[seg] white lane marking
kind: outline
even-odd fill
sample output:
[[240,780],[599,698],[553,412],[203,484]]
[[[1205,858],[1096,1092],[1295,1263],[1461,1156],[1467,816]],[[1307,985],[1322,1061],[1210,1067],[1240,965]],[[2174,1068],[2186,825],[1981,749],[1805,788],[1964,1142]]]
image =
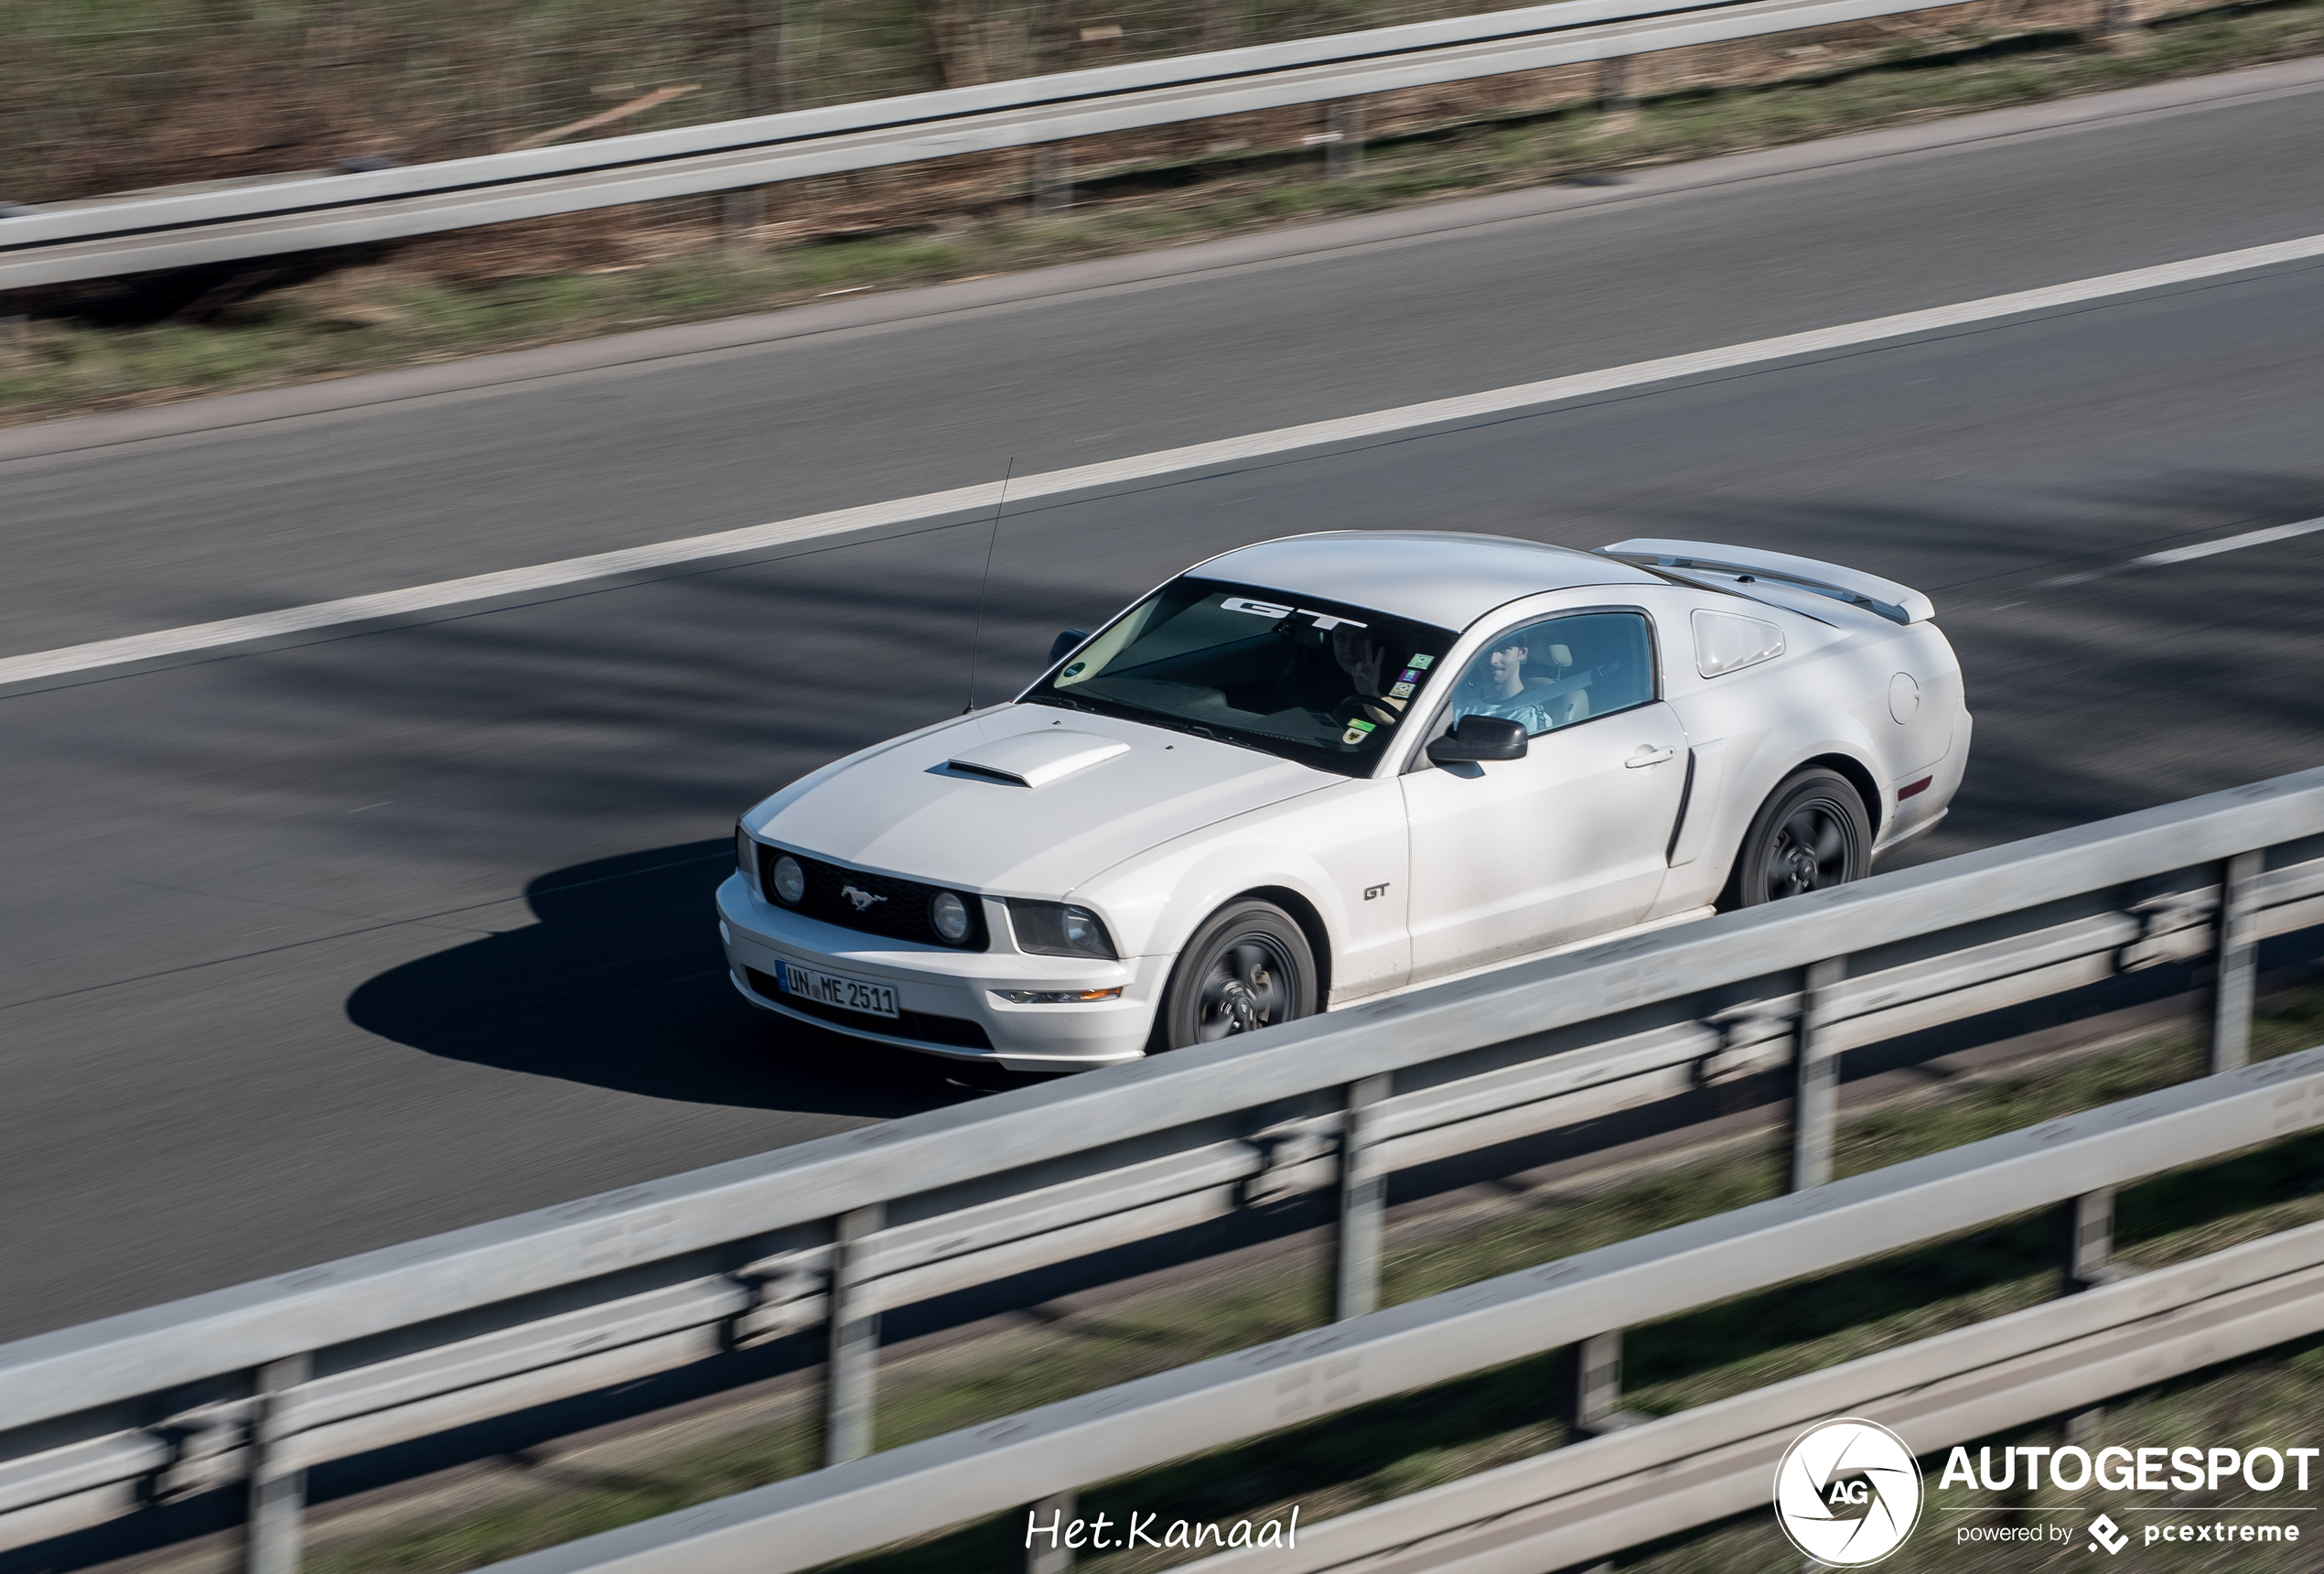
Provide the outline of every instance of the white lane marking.
[[2209,542],[2153,553],[2130,560],[2134,566],[2147,566],[2171,565],[2324,531],[2324,517],[2265,528]]
[[[2324,255],[2324,234],[1591,372],[1027,476],[1007,483],[1007,497],[1017,501],[1146,480],[1320,446],[1385,437],[1428,426],[1490,416],[1560,401],[2049,309]],[[917,496],[518,568],[0,659],[0,685],[436,609],[777,547],[834,534],[996,506],[1004,484],[995,480]]]

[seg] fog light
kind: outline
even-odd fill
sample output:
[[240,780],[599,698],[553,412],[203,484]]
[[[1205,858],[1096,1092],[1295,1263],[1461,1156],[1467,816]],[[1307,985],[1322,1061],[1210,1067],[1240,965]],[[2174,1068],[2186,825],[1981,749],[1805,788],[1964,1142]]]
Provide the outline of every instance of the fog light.
[[967,936],[970,926],[970,916],[966,905],[959,895],[951,891],[941,891],[934,898],[930,908],[931,922],[938,934],[945,943],[957,944]]
[[784,904],[795,906],[804,898],[806,884],[802,868],[791,855],[783,854],[773,861],[771,871],[774,893]]
[[1122,986],[1109,988],[1088,990],[994,990],[995,996],[1005,1002],[1016,1005],[1098,1002],[1117,999],[1123,993]]

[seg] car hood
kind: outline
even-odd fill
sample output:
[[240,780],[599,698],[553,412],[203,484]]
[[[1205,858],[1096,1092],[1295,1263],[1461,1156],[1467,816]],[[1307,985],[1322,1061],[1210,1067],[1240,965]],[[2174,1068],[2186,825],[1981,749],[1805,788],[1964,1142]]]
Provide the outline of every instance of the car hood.
[[1003,895],[1060,897],[1121,859],[1210,824],[1333,785],[1341,778],[1245,748],[1122,720],[1040,706],[1007,705],[910,734],[828,765],[769,799],[745,817],[745,826],[765,840],[876,872]]

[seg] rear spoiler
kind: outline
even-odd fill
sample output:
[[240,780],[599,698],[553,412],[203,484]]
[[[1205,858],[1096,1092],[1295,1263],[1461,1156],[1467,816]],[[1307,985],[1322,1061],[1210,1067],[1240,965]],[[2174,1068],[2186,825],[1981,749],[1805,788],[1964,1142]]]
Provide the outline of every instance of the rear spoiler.
[[1741,546],[1678,540],[1631,539],[1600,548],[1601,554],[1641,566],[1744,576],[1811,591],[1863,608],[1900,625],[1931,620],[1936,613],[1932,600],[1922,592],[1867,573],[1813,559]]

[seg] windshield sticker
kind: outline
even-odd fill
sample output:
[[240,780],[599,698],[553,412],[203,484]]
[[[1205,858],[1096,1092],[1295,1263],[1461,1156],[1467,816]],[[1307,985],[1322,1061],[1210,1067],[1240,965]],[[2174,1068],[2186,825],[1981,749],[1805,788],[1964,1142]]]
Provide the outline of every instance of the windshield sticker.
[[1375,724],[1365,720],[1358,719],[1350,722],[1340,739],[1346,745],[1358,745],[1363,742],[1368,736],[1375,730]]
[[1425,671],[1433,664],[1434,656],[1426,653],[1415,653],[1411,657],[1408,664],[1414,669]]
[[1219,605],[1222,610],[1246,613],[1279,620],[1300,615],[1310,619],[1316,629],[1328,631],[1343,626],[1354,629],[1364,629],[1370,626],[1360,620],[1245,597],[1224,597]]
[[1389,691],[1389,697],[1400,699],[1408,697],[1414,692],[1415,685],[1411,682],[1406,681],[1394,684]]

